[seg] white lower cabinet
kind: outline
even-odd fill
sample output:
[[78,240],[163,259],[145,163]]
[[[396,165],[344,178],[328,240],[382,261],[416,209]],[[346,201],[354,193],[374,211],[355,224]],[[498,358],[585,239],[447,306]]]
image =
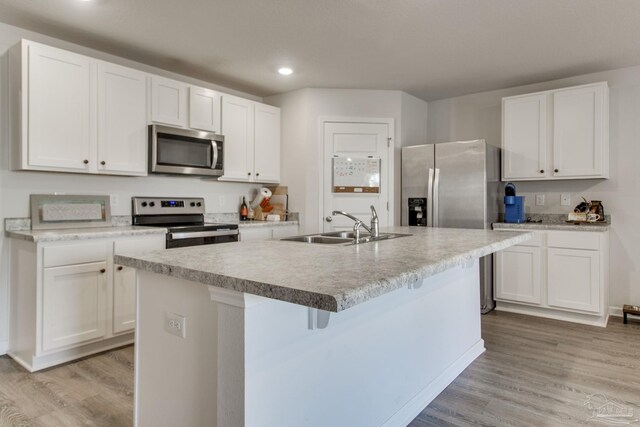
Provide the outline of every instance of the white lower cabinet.
[[240,242],[246,242],[276,239],[280,239],[295,236],[299,234],[299,226],[295,224],[289,225],[262,226],[256,227],[246,226],[240,228]]
[[100,262],[49,268],[44,269],[42,304],[43,310],[42,350],[47,351],[104,337],[106,333],[106,324],[105,320],[107,295],[107,260]]
[[548,277],[548,293],[547,302],[549,306],[570,309],[586,311],[597,313],[600,311],[600,255],[598,251],[557,248],[548,248],[547,253]]
[[518,302],[537,304],[541,304],[541,249],[536,247],[519,246],[515,246],[500,252],[495,256],[498,258],[497,263],[498,270],[496,274],[496,298]]
[[36,243],[12,239],[11,250],[12,265],[11,272],[11,298],[9,355],[32,372],[112,348],[132,343],[136,320],[136,289],[137,279],[135,270],[114,264],[113,254],[138,253],[165,248],[164,234],[81,241]]
[[536,231],[532,240],[499,252],[495,255],[495,289],[496,309],[601,326],[605,326],[608,318],[608,277],[609,237],[607,232],[555,231]]

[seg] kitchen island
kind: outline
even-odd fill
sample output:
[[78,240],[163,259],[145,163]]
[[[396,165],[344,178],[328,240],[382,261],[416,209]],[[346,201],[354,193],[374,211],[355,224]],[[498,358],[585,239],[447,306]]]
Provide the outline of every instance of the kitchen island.
[[485,349],[480,334],[478,258],[530,239],[531,234],[498,231],[394,227],[385,231],[413,234],[407,237],[356,245],[326,245],[279,241],[222,244],[157,251],[141,256],[116,256],[117,263],[138,269],[138,303],[136,345],[136,426],[325,426],[330,425],[405,426]]

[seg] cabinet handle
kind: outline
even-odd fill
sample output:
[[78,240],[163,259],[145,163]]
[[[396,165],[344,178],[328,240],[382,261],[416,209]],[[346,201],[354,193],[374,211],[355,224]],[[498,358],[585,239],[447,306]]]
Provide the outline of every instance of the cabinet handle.
[[106,271],[106,269],[100,269],[100,273],[104,274]]
[[122,271],[123,270],[123,266],[118,266],[117,269],[118,271]]
[[89,163],[89,160],[85,159],[83,162],[85,165]]
[[544,170],[542,169],[541,168],[540,173],[544,173]]
[[557,173],[559,172],[559,169],[554,169],[554,172]]
[[101,161],[100,164],[104,166],[105,164],[106,166],[106,162],[105,161]]

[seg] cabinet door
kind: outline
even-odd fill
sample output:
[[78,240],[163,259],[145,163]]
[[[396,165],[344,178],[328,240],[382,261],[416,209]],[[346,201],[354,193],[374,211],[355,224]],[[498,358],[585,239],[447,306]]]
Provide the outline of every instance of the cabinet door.
[[134,330],[136,322],[136,292],[137,278],[136,269],[115,264],[114,270],[113,307],[113,333],[117,334]]
[[503,144],[502,149],[503,169],[502,180],[519,179],[534,179],[543,178],[548,175],[547,164],[547,150],[548,136],[547,112],[548,94],[538,94],[508,99],[503,100]]
[[[136,320],[136,307],[137,275],[135,269],[115,264],[114,269],[113,306],[113,316],[112,325],[114,334],[129,332],[135,330]],[[114,254],[137,254],[165,248],[165,236],[162,235],[141,238],[119,239],[114,242]]]
[[92,70],[94,65],[89,58],[69,52],[37,44],[29,44],[28,87],[28,166],[71,172],[86,172],[96,167],[92,158],[92,145],[95,145],[95,93],[94,89],[95,81]]
[[246,242],[268,240],[273,238],[273,230],[269,227],[264,226],[262,227],[258,227],[252,228],[244,227],[240,229],[240,242]]
[[255,129],[254,133],[255,137],[254,154],[255,181],[259,182],[280,183],[280,157],[281,135],[280,108],[257,103],[255,106]]
[[153,122],[181,127],[187,127],[187,106],[188,86],[181,82],[155,76],[151,76],[151,119]]
[[147,175],[147,137],[146,114],[146,74],[138,71],[102,62],[98,66],[98,172],[105,173],[140,175]]
[[42,346],[43,352],[63,347],[79,344],[105,336],[106,324],[107,277],[106,270],[107,262],[97,262],[84,264],[48,268],[44,269],[43,292],[42,296],[43,318]]
[[604,150],[606,134],[605,113],[606,85],[600,84],[591,86],[560,90],[552,93],[553,105],[553,172],[555,177],[597,177],[603,175],[605,156]]
[[220,133],[221,99],[220,94],[214,91],[202,88],[194,87],[189,87],[189,128],[218,133]]
[[273,239],[280,239],[299,235],[299,229],[298,225],[287,225],[285,226],[275,226],[273,229]]
[[514,246],[496,253],[496,299],[514,301],[535,304],[541,304],[541,249],[537,247]]
[[592,312],[600,312],[599,251],[594,251],[554,248],[548,248],[548,306]]
[[253,181],[254,135],[254,102],[240,98],[224,95],[222,98],[222,117],[221,130],[225,138],[224,145],[224,176],[220,178],[223,180],[244,181]]

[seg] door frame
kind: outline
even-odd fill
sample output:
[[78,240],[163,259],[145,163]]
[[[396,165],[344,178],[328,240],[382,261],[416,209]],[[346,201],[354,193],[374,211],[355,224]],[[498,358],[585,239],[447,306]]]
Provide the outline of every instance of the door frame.
[[396,143],[395,136],[394,118],[357,117],[343,116],[320,116],[318,119],[318,136],[317,153],[320,160],[318,194],[318,221],[317,223],[319,232],[323,229],[324,215],[324,148],[324,127],[326,123],[344,123],[367,124],[386,124],[388,127],[388,144],[387,148],[388,162],[388,173],[387,177],[388,199],[389,207],[387,212],[388,222],[388,226],[393,226],[395,222],[394,214],[395,210],[395,185],[394,181],[395,165],[395,147]]

